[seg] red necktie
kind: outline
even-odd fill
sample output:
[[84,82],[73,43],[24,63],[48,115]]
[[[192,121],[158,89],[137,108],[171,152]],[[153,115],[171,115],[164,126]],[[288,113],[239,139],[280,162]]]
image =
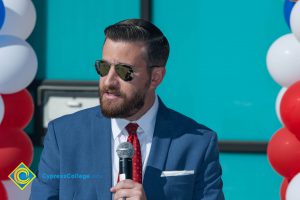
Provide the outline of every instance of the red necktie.
[[134,150],[134,155],[132,159],[132,165],[133,163],[132,169],[132,173],[133,179],[134,181],[142,184],[142,165],[141,150],[139,141],[136,133],[138,126],[138,124],[134,123],[129,123],[125,128],[129,134],[127,141],[128,142],[132,143]]

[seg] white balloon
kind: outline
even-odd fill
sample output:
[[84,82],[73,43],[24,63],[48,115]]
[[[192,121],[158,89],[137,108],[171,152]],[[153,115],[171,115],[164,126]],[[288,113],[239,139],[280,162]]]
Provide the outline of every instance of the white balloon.
[[2,99],[1,94],[0,97],[0,125],[3,119],[5,109],[3,100]]
[[298,1],[294,6],[291,12],[290,19],[290,23],[291,29],[298,41],[300,41],[300,14],[299,16],[300,10],[300,1]]
[[300,173],[298,173],[291,181],[288,185],[286,192],[286,200],[299,200],[300,198]]
[[268,51],[267,56],[267,67],[270,74],[275,81],[283,87],[287,87],[295,82],[300,79],[300,43],[296,39],[293,34],[286,34],[275,41],[271,46]]
[[31,83],[35,76],[37,71],[37,58],[35,52],[27,42],[19,38],[12,36],[0,36],[0,93],[8,94],[17,92],[27,87]]
[[278,118],[281,123],[282,124],[283,124],[280,113],[280,106],[281,100],[283,96],[287,89],[286,87],[283,87],[279,92],[276,99],[276,103],[275,107],[276,111],[276,114]]
[[24,190],[20,190],[11,180],[7,180],[2,182],[6,190],[8,198],[8,200],[28,200],[30,196],[31,190],[31,182]]
[[0,31],[0,35],[13,35],[23,39],[26,40],[32,32],[34,28],[36,21],[36,11],[34,6],[31,0],[3,0],[3,1],[5,8],[6,13],[5,14],[5,20],[3,26]]

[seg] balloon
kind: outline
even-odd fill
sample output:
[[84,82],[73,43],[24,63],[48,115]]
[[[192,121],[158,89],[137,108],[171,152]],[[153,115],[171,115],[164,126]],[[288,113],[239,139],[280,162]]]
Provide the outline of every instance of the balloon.
[[3,119],[4,113],[4,103],[2,98],[0,94],[0,126],[1,124]]
[[5,6],[6,12],[5,21],[1,30],[0,31],[0,35],[12,35],[23,39],[26,40],[32,32],[36,22],[36,11],[34,6],[31,0],[3,0]]
[[300,43],[298,42],[293,34],[286,34],[275,41],[271,46],[267,54],[267,66],[270,74],[275,81],[282,86],[286,87],[290,85],[300,79]]
[[300,185],[300,173],[298,173],[291,181],[288,186],[287,188],[286,195],[286,200],[299,200],[300,198],[300,189],[299,191]]
[[280,107],[280,111],[283,122],[289,131],[296,135],[296,136],[300,141],[300,80],[289,87],[283,96],[281,102]]
[[[37,58],[35,52],[27,42],[23,40],[13,36],[0,36],[0,59],[1,63],[0,68],[0,92],[5,94],[10,93],[14,93],[23,89],[27,87],[31,82],[34,78],[37,71]],[[18,0],[13,2],[19,2]]]
[[286,200],[286,191],[289,183],[287,179],[285,178],[282,183],[281,186],[280,190],[280,194],[281,200]]
[[295,2],[293,2],[290,0],[285,0],[284,5],[284,17],[286,22],[289,27],[290,27],[290,18],[291,12],[295,4]]
[[269,142],[267,149],[267,153],[269,161],[271,165],[274,169],[276,171],[281,175],[285,177],[289,180],[300,171],[300,142],[295,136],[295,135],[290,132],[285,128],[281,128],[274,134]]
[[3,200],[7,200],[8,198],[7,197],[7,193],[5,189],[5,188],[1,182],[0,183],[0,199]]
[[0,144],[0,156],[1,160],[0,165],[0,180],[4,180],[8,179],[8,175],[22,162],[27,166],[29,167],[32,161],[33,157],[33,146],[31,141],[27,135],[26,133],[21,130],[10,128],[12,129],[0,127],[0,133],[1,137]]
[[290,18],[290,21],[291,29],[295,36],[298,41],[300,42],[300,18],[299,14],[300,12],[300,2],[298,1],[292,10]]
[[2,0],[0,0],[0,30],[4,22],[5,16],[5,10]]
[[[15,128],[24,129],[28,124],[32,118],[34,109],[34,105],[33,100],[29,92],[25,89],[21,91],[13,94],[2,95],[3,100],[6,111],[2,122],[0,127]],[[1,133],[0,136],[1,138]]]
[[283,87],[279,92],[276,99],[276,104],[275,106],[276,114],[278,118],[281,123],[282,124],[283,124],[280,113],[280,105],[282,97],[287,89],[286,87]]

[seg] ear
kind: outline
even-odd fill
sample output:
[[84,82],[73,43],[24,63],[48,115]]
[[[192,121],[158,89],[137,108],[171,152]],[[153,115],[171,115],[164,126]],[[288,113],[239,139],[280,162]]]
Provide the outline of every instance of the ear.
[[155,67],[152,69],[151,76],[151,80],[150,87],[153,87],[151,88],[156,89],[158,86],[162,81],[165,75],[166,71],[165,67]]

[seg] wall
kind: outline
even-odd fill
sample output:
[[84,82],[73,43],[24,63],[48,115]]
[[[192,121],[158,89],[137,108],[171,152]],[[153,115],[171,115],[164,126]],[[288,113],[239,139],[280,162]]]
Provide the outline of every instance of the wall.
[[[275,113],[275,100],[280,88],[271,78],[266,69],[265,59],[268,48],[276,38],[288,32],[283,16],[283,0],[223,1],[192,0],[188,1],[170,0],[153,0],[152,21],[161,28],[169,40],[171,47],[170,59],[167,65],[167,75],[158,92],[167,105],[193,118],[217,131],[220,140],[239,140],[268,141],[272,135],[280,126]],[[99,80],[94,70],[94,61],[101,57],[101,48],[104,38],[103,31],[105,27],[122,19],[139,17],[139,0],[101,0],[75,1],[67,0],[61,1],[55,0],[41,1],[35,0],[38,16],[37,28],[29,40],[37,52],[39,59],[39,70],[37,79],[90,80]],[[227,199],[233,200],[268,199],[279,199],[279,190],[281,179],[270,167],[265,154],[234,154],[222,153],[221,158],[224,174],[224,191]],[[35,163],[32,168],[37,168]],[[35,162],[39,159],[37,155]]]

